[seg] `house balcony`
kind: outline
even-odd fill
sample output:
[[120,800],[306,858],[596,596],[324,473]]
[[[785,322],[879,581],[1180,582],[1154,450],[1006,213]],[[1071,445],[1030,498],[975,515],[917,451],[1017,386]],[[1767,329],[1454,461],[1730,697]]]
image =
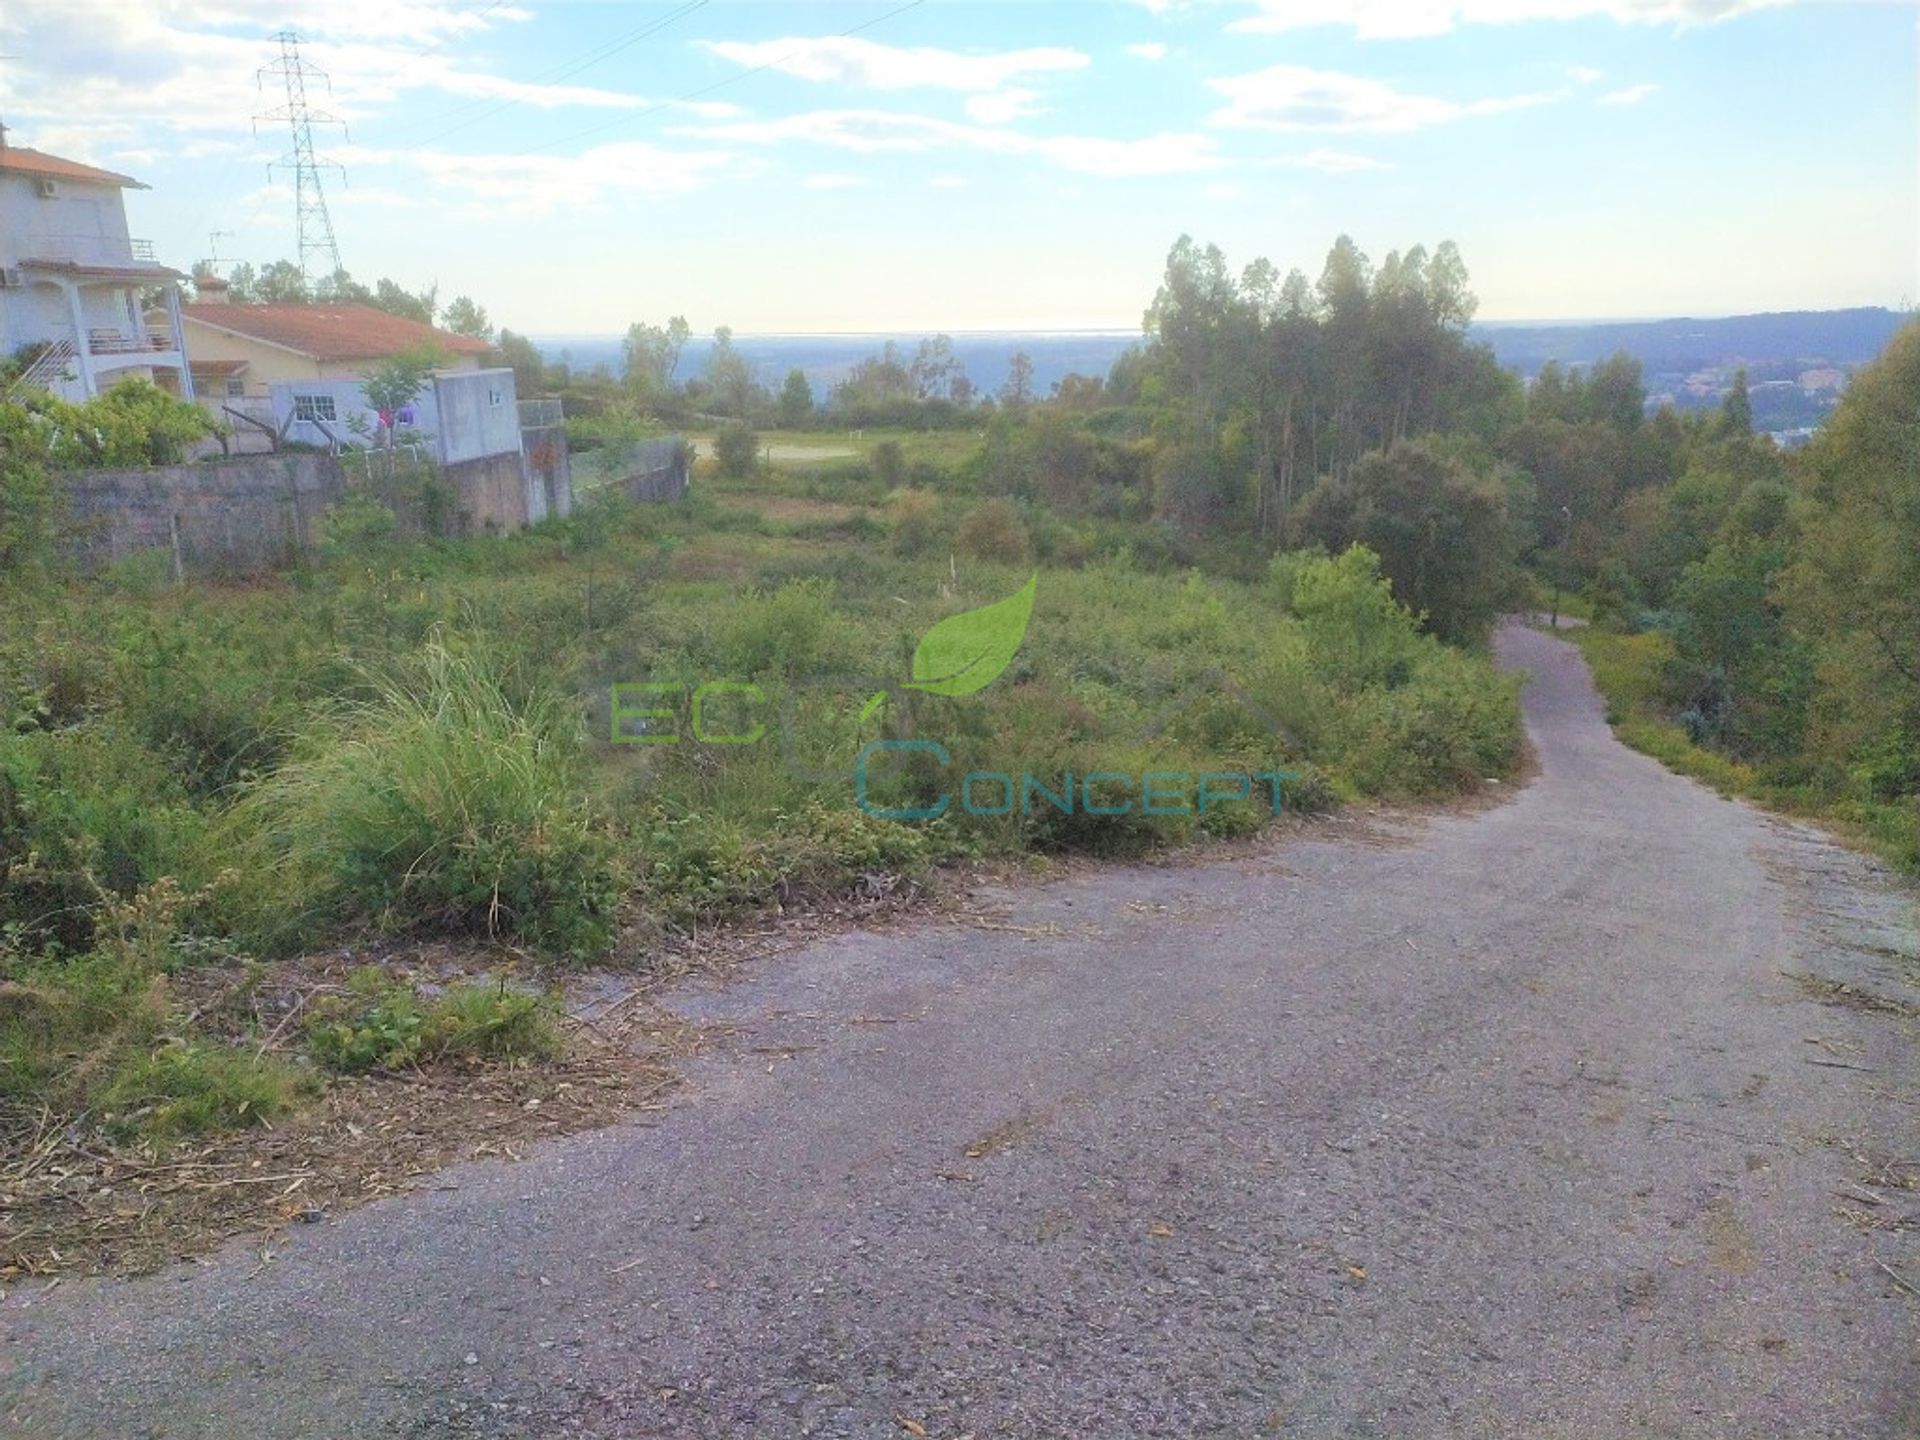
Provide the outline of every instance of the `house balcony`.
[[154,354],[174,352],[180,348],[173,334],[165,329],[151,328],[136,332],[131,332],[107,328],[90,328],[87,333],[86,350],[94,358],[125,356],[149,357]]
[[183,344],[166,329],[120,330],[95,327],[86,332],[85,355],[96,386],[108,383],[111,372],[146,367],[185,373],[187,365]]
[[22,264],[80,270],[123,271],[151,270],[164,274],[173,273],[158,263],[153,243],[147,239],[112,236],[70,234],[47,234],[24,237],[19,243]]

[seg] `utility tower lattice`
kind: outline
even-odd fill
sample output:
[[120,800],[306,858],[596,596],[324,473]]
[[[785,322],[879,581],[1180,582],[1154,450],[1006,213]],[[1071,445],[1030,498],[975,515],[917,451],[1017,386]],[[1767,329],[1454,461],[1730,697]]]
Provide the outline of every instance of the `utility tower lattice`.
[[270,182],[275,164],[295,171],[298,265],[304,277],[313,278],[319,265],[319,276],[328,277],[341,268],[338,248],[321,181],[321,169],[338,171],[344,184],[345,171],[340,165],[315,158],[312,135],[313,125],[346,125],[335,116],[309,107],[306,82],[317,79],[331,93],[330,81],[324,71],[300,57],[298,34],[286,30],[272,37],[280,46],[280,58],[259,70],[256,84],[264,88],[270,76],[282,79],[287,102],[280,108],[254,118],[258,121],[282,121],[290,127],[294,146],[287,155],[267,168]]

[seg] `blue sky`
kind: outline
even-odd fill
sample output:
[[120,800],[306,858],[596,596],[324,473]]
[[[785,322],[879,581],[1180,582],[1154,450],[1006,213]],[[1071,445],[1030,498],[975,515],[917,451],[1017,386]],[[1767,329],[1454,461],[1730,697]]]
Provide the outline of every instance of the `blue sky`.
[[1262,255],[1312,274],[1343,230],[1371,254],[1454,238],[1471,268],[1485,319],[1612,317],[1888,304],[1917,299],[1916,12],[1911,5],[1739,0],[1136,0],[1095,3],[538,3],[534,0],[127,0],[9,0],[0,18],[0,107],[14,141],[131,171],[154,187],[129,197],[132,227],[181,268],[210,251],[259,262],[294,253],[291,192],[267,162],[286,149],[284,129],[250,120],[284,98],[255,88],[274,31],[292,25],[333,84],[313,97],[349,123],[316,132],[322,153],[347,166],[328,191],[344,264],[357,275],[475,295],[500,323],[535,333],[600,333],[681,312],[701,331],[726,322],[742,332],[1132,327],[1151,297],[1167,248],[1182,231],[1220,244],[1236,265]]

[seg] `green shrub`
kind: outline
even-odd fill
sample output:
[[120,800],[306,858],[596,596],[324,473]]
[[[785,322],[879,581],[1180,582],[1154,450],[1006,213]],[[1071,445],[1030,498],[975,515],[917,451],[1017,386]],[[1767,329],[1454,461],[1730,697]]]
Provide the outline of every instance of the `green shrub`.
[[145,1136],[170,1139],[263,1124],[292,1109],[313,1086],[312,1077],[280,1059],[227,1046],[170,1039],[152,1051],[133,1054],[121,1063],[96,1099],[106,1131],[118,1137]]
[[3,599],[5,593],[43,579],[55,563],[55,525],[59,512],[59,497],[43,465],[7,449],[0,439],[0,603],[19,603]]
[[727,611],[715,639],[720,672],[712,678],[740,679],[774,675],[804,675],[826,673],[851,660],[844,644],[846,621],[833,610],[831,582],[818,578],[789,580],[770,594],[758,590],[739,598]]
[[166,766],[117,725],[105,720],[59,729],[0,735],[0,931],[12,927],[18,943],[33,950],[53,945],[75,953],[93,943],[96,913],[103,899],[131,897],[139,888],[181,868],[204,827]]
[[756,834],[718,817],[694,815],[658,822],[646,836],[647,871],[644,892],[648,911],[669,925],[722,918],[781,904],[841,895],[868,874],[911,875],[926,869],[934,854],[926,829],[876,816],[852,807],[831,809],[814,803],[794,814],[775,814],[767,831]]
[[361,490],[349,494],[322,518],[323,553],[332,560],[363,559],[389,545],[396,535],[397,519],[395,511],[377,497]]
[[426,1015],[409,986],[391,981],[379,967],[367,966],[353,972],[346,996],[326,996],[315,1002],[306,1021],[307,1042],[315,1057],[328,1067],[346,1073],[402,1068],[417,1061],[423,1048]]
[[955,544],[960,553],[972,559],[1016,565],[1027,563],[1031,553],[1028,534],[1013,504],[1006,500],[996,498],[981,502],[962,519],[955,533]]
[[876,479],[889,490],[901,487],[906,481],[906,465],[903,447],[897,440],[884,440],[874,447],[870,457],[870,462]]
[[547,1058],[559,1053],[561,1039],[555,1022],[558,1006],[549,997],[512,988],[503,981],[455,985],[436,998],[428,1010],[422,1041],[423,1052],[434,1059],[458,1057],[500,1061]]
[[1470,789],[1482,779],[1506,773],[1521,744],[1516,681],[1489,678],[1480,667],[1453,652],[1437,650],[1421,659],[1404,685],[1372,689],[1351,703],[1345,723],[1343,770],[1367,793],[1430,796]]
[[721,475],[730,478],[744,478],[753,474],[758,467],[759,457],[759,441],[755,432],[745,424],[731,423],[721,427],[714,437],[713,447],[716,464]]
[[610,942],[618,893],[612,839],[584,802],[580,716],[559,694],[541,687],[522,690],[483,657],[434,643],[400,677],[372,681],[373,698],[346,706],[279,769],[246,792],[230,817],[225,836],[241,855],[247,888],[242,928],[282,950],[304,941],[315,923],[358,923],[382,929],[444,931],[516,938],[550,953],[584,958],[602,953]]
[[937,543],[940,531],[940,506],[938,497],[929,491],[920,489],[898,489],[888,497],[888,522],[893,547],[897,553],[910,556],[925,553]]
[[1378,557],[1358,544],[1337,557],[1311,556],[1291,569],[1290,609],[1301,621],[1314,668],[1337,685],[1350,689],[1402,681],[1421,645],[1417,619],[1393,599],[1391,583],[1380,574]]
[[325,997],[313,1007],[306,1029],[309,1048],[321,1063],[344,1074],[401,1068],[446,1059],[508,1060],[546,1058],[560,1049],[555,1003],[548,997],[512,988],[504,981],[459,983],[424,1003],[410,986],[372,965],[353,972],[345,995]]
[[77,405],[48,394],[31,395],[18,403],[0,403],[0,449],[40,460],[55,468],[126,467],[174,464],[184,459],[193,444],[216,433],[214,421],[201,406],[166,393],[148,379],[125,379],[99,396]]

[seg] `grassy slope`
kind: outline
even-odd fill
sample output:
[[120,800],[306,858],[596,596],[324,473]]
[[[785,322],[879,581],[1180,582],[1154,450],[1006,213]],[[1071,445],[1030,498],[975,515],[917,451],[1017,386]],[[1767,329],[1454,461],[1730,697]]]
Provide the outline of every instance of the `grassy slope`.
[[[646,955],[650,936],[766,905],[801,902],[954,857],[1060,850],[1107,852],[1255,829],[1263,812],[1250,802],[1186,814],[960,816],[919,826],[872,818],[854,805],[848,760],[862,740],[907,730],[948,744],[951,767],[902,771],[879,786],[884,804],[923,803],[973,768],[1050,777],[1104,770],[1242,774],[1281,766],[1306,772],[1316,794],[1446,794],[1506,767],[1518,733],[1515,700],[1479,659],[1443,649],[1392,620],[1368,626],[1365,654],[1342,628],[1370,603],[1364,582],[1310,626],[1272,585],[1171,566],[1158,528],[1025,512],[951,492],[922,493],[912,528],[870,474],[810,464],[732,483],[702,475],[687,505],[597,508],[516,537],[409,546],[364,530],[300,573],[237,585],[174,586],[140,560],[98,581],[29,596],[0,651],[0,1027],[12,1099],[159,1133],[249,1122],[301,1101],[302,1085],[249,1035],[208,1036],[169,995],[181,969],[387,933],[499,937],[554,953]],[[808,690],[811,676],[909,679],[915,643],[942,619],[1010,595],[1039,571],[1033,624],[1007,674],[975,696],[912,696],[863,721],[861,693]],[[660,678],[752,682],[789,733],[753,746],[607,744],[611,684]],[[280,1033],[277,1047],[418,1059],[408,1002],[373,988]],[[911,464],[971,441],[944,434],[902,437]],[[1221,695],[1224,674],[1262,713]]]
[[1706,783],[1723,795],[1746,799],[1783,814],[1816,821],[1896,865],[1910,867],[1920,841],[1920,816],[1911,808],[1824,795],[1808,787],[1774,784],[1759,768],[1695,744],[1662,701],[1664,674],[1673,659],[1671,638],[1655,632],[1632,635],[1590,626],[1561,632],[1581,649],[1607,705],[1608,719],[1623,742],[1661,761],[1666,767]]

